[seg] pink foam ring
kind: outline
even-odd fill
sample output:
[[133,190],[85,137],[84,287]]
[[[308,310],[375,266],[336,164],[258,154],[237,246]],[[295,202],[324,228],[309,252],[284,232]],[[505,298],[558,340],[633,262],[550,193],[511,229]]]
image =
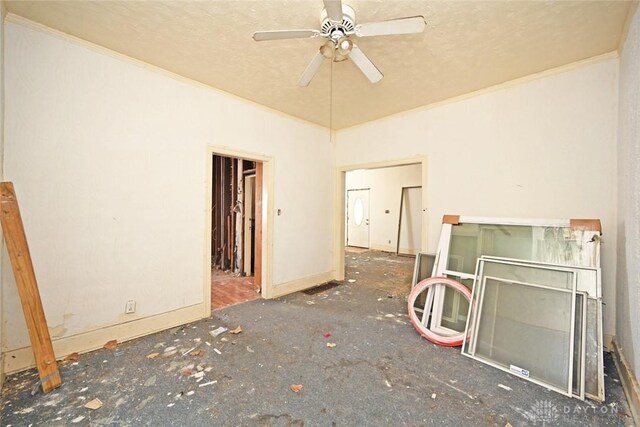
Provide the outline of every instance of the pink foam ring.
[[454,335],[446,336],[437,334],[424,326],[413,308],[416,299],[422,292],[438,284],[442,284],[459,292],[470,302],[471,300],[471,290],[456,280],[444,277],[432,277],[421,281],[411,291],[408,298],[408,312],[411,323],[421,336],[434,343],[443,346],[461,346],[465,335],[464,331]]

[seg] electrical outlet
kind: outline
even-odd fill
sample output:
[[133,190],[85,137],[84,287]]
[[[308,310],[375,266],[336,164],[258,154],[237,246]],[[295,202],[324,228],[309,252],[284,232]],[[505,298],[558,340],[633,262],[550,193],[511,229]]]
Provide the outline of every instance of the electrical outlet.
[[125,314],[131,314],[135,312],[136,308],[136,304],[135,300],[128,300],[125,307]]

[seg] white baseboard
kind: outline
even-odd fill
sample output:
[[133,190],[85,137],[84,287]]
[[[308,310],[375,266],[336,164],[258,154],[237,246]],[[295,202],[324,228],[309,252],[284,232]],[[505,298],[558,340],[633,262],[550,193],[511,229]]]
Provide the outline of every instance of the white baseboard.
[[270,298],[275,298],[310,288],[317,285],[333,280],[335,275],[334,271],[330,271],[324,273],[295,280],[273,286],[273,292]]
[[[60,359],[73,352],[84,353],[102,348],[107,341],[115,339],[119,342],[123,342],[198,320],[203,318],[204,304],[198,304],[169,312],[139,319],[86,332],[71,336],[58,338],[52,341],[56,358]],[[4,351],[2,367],[0,374],[10,374],[36,366],[31,346]],[[280,284],[273,287],[273,293],[271,297],[275,298],[306,289],[333,280],[335,274],[332,270],[324,273]]]
[[[73,352],[84,353],[102,348],[106,342],[116,339],[119,343],[198,320],[203,318],[204,304],[201,303],[172,311],[94,330],[67,337],[61,337],[52,341],[56,358],[60,359]],[[32,348],[30,346],[6,351],[3,355],[3,373],[9,374],[30,368],[35,366]]]
[[640,426],[640,386],[637,378],[631,366],[628,362],[622,350],[614,339],[612,345],[612,352],[615,364],[619,374],[621,381],[630,409],[635,425]]

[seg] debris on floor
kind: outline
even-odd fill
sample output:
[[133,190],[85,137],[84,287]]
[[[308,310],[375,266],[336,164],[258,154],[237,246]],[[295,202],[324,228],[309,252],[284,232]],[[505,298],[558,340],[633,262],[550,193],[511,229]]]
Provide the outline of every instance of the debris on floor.
[[93,410],[96,410],[102,407],[103,405],[102,401],[100,399],[96,398],[88,402],[84,405],[85,408]]
[[210,381],[205,383],[199,384],[199,387],[203,387],[215,384],[217,383],[217,380],[212,380],[214,381]]
[[174,355],[177,354],[178,350],[177,347],[173,346],[169,346],[171,347],[166,347],[162,355],[162,357],[169,357]]
[[295,392],[293,393],[298,393],[303,389],[303,385],[299,384],[292,384],[290,387],[291,391]]
[[[420,338],[411,327],[397,322],[403,319],[414,265],[411,259],[370,251],[345,260],[347,279],[359,271],[357,283],[340,282],[338,295],[331,289],[311,295],[299,293],[275,300],[258,300],[215,311],[212,317],[170,331],[166,331],[118,344],[119,357],[115,351],[102,349],[81,355],[79,362],[63,364],[61,371],[65,383],[51,395],[30,392],[37,379],[37,371],[29,370],[7,376],[0,401],[1,424],[14,426],[43,425],[194,425],[292,426],[311,425],[469,425],[519,426],[532,425],[533,406],[539,401],[557,408],[560,414],[559,425],[602,426],[623,426],[630,423],[629,410],[611,358],[607,353],[605,360],[607,399],[605,406],[593,401],[583,402],[563,396],[463,356],[458,349],[438,347]],[[223,334],[214,338],[209,332],[220,327],[232,329],[241,324],[244,331],[239,335]],[[199,342],[205,343],[195,350],[209,350],[197,357],[181,355]],[[84,408],[85,403],[97,397],[104,405],[96,411]],[[297,393],[289,389],[292,384],[305,386]],[[187,377],[179,371],[193,364]],[[333,350],[325,344],[339,341]],[[154,358],[146,358],[151,353],[160,353]],[[511,387],[508,392],[497,384]],[[335,336],[323,338],[326,331]],[[311,307],[305,303],[310,300],[316,303]],[[402,262],[384,262],[387,258]]]
[[116,340],[111,340],[104,344],[103,348],[110,350],[116,349],[118,345],[118,341]]
[[77,352],[73,352],[65,357],[63,360],[66,362],[74,362],[79,360],[79,355]]
[[227,328],[221,326],[214,330],[209,332],[212,337],[217,337],[228,330]]

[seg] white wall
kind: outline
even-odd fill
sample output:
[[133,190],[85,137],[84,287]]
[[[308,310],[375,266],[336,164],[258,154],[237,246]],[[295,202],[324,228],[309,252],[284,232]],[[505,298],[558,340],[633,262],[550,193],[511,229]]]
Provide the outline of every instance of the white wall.
[[640,369],[640,13],[636,9],[620,58],[619,113],[618,146],[618,225],[617,309],[617,343],[637,375]]
[[[346,172],[345,183],[345,190],[370,188],[370,208],[369,215],[370,221],[370,245],[371,249],[395,252],[396,248],[398,231],[398,219],[402,187],[421,186],[421,164],[375,169],[358,170]],[[420,251],[420,242],[418,238],[416,247],[402,247],[401,252],[406,253]],[[419,222],[421,218],[416,218],[413,222]],[[384,212],[389,209],[389,213]]]
[[536,218],[601,218],[603,225],[603,288],[605,307],[605,333],[613,336],[615,329],[616,208],[616,162],[617,58],[611,58],[450,103],[406,113],[343,130],[337,133],[337,166],[384,161],[425,155],[429,158],[427,175],[428,251],[435,251],[443,214]]
[[[278,285],[332,271],[332,216],[334,155],[327,130],[265,109],[220,92],[163,73],[95,47],[47,31],[9,22],[6,27],[6,90],[5,177],[15,184],[48,322],[55,340],[130,320],[123,313],[126,300],[137,300],[137,319],[203,303],[204,249],[211,239],[204,234],[207,206],[206,146],[212,145],[273,157],[276,190],[269,200],[272,210],[281,209],[283,214],[274,219],[273,267],[273,282]],[[3,278],[5,338],[4,351],[27,346],[29,342],[13,280],[6,258]]]

